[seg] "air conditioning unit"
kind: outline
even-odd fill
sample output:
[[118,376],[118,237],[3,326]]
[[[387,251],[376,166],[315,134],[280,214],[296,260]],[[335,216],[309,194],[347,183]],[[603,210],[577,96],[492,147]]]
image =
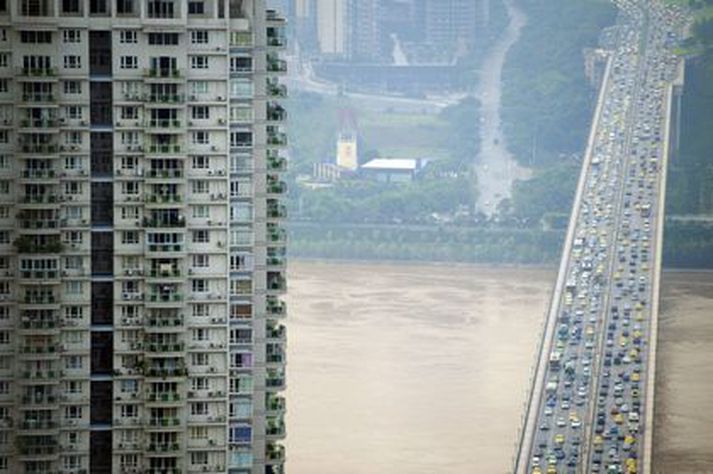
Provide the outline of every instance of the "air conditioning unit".
[[212,169],[209,169],[208,171],[208,175],[211,176],[216,172]]

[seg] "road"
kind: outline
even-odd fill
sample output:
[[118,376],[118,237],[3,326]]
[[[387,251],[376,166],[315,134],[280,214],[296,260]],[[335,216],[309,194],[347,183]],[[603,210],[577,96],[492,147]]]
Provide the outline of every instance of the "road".
[[632,473],[649,472],[652,426],[653,388],[660,259],[671,90],[679,62],[670,49],[684,27],[686,18],[674,7],[665,7],[656,0],[619,0],[620,18],[591,131],[555,289],[552,298],[515,463],[516,473]]
[[502,71],[508,52],[519,38],[521,29],[525,26],[527,19],[525,15],[517,6],[513,0],[505,0],[509,21],[507,28],[484,60],[481,70],[480,80],[475,94],[481,104],[480,145],[476,168],[479,198],[476,206],[477,210],[489,216],[495,213],[499,202],[510,195],[512,184],[516,179],[527,179],[530,175],[529,170],[519,166],[508,150],[501,128],[501,103]]

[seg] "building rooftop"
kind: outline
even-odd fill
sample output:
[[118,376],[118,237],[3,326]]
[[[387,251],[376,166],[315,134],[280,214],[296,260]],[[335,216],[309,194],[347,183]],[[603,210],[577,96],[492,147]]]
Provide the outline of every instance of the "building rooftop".
[[421,168],[421,160],[415,159],[391,159],[377,158],[379,159],[374,159],[362,165],[361,169],[374,170],[392,170],[411,171],[415,171]]

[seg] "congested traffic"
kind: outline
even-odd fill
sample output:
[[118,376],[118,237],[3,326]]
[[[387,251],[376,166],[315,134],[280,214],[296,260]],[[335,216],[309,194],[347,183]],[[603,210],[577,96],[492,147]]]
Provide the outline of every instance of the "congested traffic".
[[577,194],[561,269],[560,286],[555,290],[547,333],[542,345],[540,383],[533,386],[528,416],[532,429],[523,437],[518,458],[519,471],[540,474],[597,472],[633,474],[643,472],[644,432],[650,421],[646,419],[647,384],[649,373],[652,308],[656,294],[658,229],[664,209],[660,197],[665,168],[668,91],[680,61],[671,53],[686,20],[682,11],[651,0],[619,0],[620,16],[592,132]]

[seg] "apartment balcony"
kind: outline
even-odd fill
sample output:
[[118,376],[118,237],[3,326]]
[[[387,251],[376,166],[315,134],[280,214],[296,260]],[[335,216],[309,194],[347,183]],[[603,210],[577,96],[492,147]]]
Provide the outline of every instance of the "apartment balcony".
[[288,94],[287,86],[279,83],[279,81],[275,79],[268,79],[266,83],[266,93],[269,98],[279,99],[280,98],[287,98]]
[[287,147],[288,143],[288,138],[286,133],[282,132],[268,131],[267,138],[267,145],[271,147],[276,147],[283,148]]
[[267,171],[272,172],[283,172],[287,171],[287,166],[288,162],[287,159],[281,156],[276,152],[268,151],[267,156],[266,167],[267,165]]
[[57,75],[58,72],[56,68],[51,67],[37,68],[19,67],[16,74],[19,79],[27,81],[28,80],[42,79],[47,80],[58,80]]
[[158,253],[162,254],[165,253],[173,256],[178,253],[185,253],[185,248],[183,243],[169,243],[163,244],[151,243],[147,243],[146,246],[146,252],[151,253]]
[[269,197],[274,197],[278,198],[283,195],[287,193],[287,185],[285,182],[275,178],[275,177],[268,176],[266,187],[266,191],[268,195],[273,195]]
[[273,393],[268,393],[266,396],[266,411],[268,415],[279,415],[283,414],[286,410],[286,401],[284,397]]
[[280,319],[285,317],[287,310],[286,303],[280,300],[274,296],[268,296],[266,302],[266,314],[268,318],[275,319]]
[[57,100],[57,96],[53,94],[49,93],[34,93],[30,94],[23,94],[20,99],[21,103],[30,103],[33,105],[51,105],[56,104]]
[[268,54],[267,58],[266,67],[267,72],[273,74],[278,74],[282,75],[287,73],[287,61],[278,58],[276,55]]
[[60,326],[59,322],[55,320],[49,319],[22,319],[20,329],[25,330],[53,330],[59,328]]
[[148,328],[180,328],[184,325],[184,321],[183,317],[179,316],[168,316],[166,317],[151,317],[146,320]]
[[267,39],[267,44],[268,48],[275,49],[284,49],[287,45],[288,42],[285,34],[284,29],[272,28],[268,28]]
[[184,377],[188,375],[188,372],[186,368],[157,368],[154,367],[145,369],[143,375],[146,377],[158,378],[179,377]]
[[168,270],[155,269],[151,269],[147,274],[147,278],[152,280],[157,279],[162,281],[171,280],[180,280],[182,276],[182,272],[177,268],[173,268]]
[[21,457],[32,457],[32,460],[35,461],[40,460],[40,458],[53,458],[59,456],[59,451],[57,446],[45,445],[28,445],[20,444],[19,451]]
[[284,343],[286,340],[286,327],[282,324],[271,326],[269,324],[266,330],[266,337],[269,342],[278,343]]
[[286,459],[285,450],[284,446],[273,443],[268,443],[266,447],[265,457],[267,464],[280,464],[284,463]]
[[273,200],[269,200],[267,205],[266,214],[268,219],[278,220],[282,220],[287,218],[287,208],[284,204],[279,204]]
[[225,423],[226,419],[225,415],[190,415],[188,419],[188,425],[194,425],[198,424],[202,425],[207,424],[221,424]]
[[146,102],[151,104],[172,105],[182,105],[185,101],[185,96],[182,94],[149,94],[144,98]]
[[288,114],[284,108],[278,104],[273,103],[269,103],[266,107],[266,120],[269,122],[283,122],[287,120]]
[[266,20],[268,25],[277,26],[286,24],[286,19],[280,15],[280,14],[277,10],[269,9],[266,12]]
[[284,391],[286,388],[286,382],[284,374],[275,373],[271,374],[269,372],[265,380],[266,388],[270,391]]
[[21,133],[59,133],[59,121],[56,119],[23,119],[20,121]]
[[160,155],[164,156],[167,155],[180,155],[184,149],[178,144],[167,144],[165,145],[150,145],[146,151],[147,155]]
[[[50,431],[58,429],[59,424],[56,420],[46,419],[39,420],[27,420],[20,422],[18,428],[24,431]],[[28,434],[27,432],[22,434]]]
[[[19,354],[28,355],[48,355],[48,354],[53,356],[58,354],[60,346],[56,344],[52,344],[44,346],[34,346],[32,345],[19,347]],[[56,325],[52,328],[57,327]]]
[[186,226],[186,221],[184,217],[180,217],[175,219],[158,219],[144,218],[143,223],[144,228],[182,228]]
[[59,229],[60,225],[58,219],[40,219],[36,220],[32,219],[18,219],[19,229],[26,230],[54,230]]
[[148,425],[153,428],[168,428],[179,427],[181,424],[181,419],[177,417],[163,417],[159,418],[150,418],[148,421]]
[[23,396],[21,400],[23,406],[28,407],[28,409],[36,409],[46,407],[58,403],[59,399],[56,395],[52,394],[36,394],[34,395],[27,395]]
[[182,122],[176,119],[160,119],[158,120],[150,120],[146,122],[144,132],[151,134],[185,133],[185,129]]
[[59,280],[60,274],[58,270],[21,270],[19,274],[22,279],[42,280],[44,284],[49,280]]
[[[24,180],[44,180],[59,181],[59,174],[55,170],[51,169],[26,169],[21,172],[20,178]],[[55,199],[56,202],[56,196],[48,196]]]
[[226,393],[220,390],[204,390],[200,391],[187,391],[187,398],[193,400],[205,400],[220,399],[225,397]]
[[[183,178],[184,174],[182,169],[175,168],[173,169],[151,169],[146,172],[145,177],[149,179],[178,179]],[[168,149],[172,146],[167,145],[159,147]],[[180,146],[174,145],[173,147],[180,149]],[[160,148],[158,147],[152,146],[151,148]]]
[[59,371],[53,370],[37,370],[33,371],[22,371],[22,377],[23,379],[32,381],[34,383],[43,382],[47,382],[58,383],[60,375]]
[[147,451],[150,453],[177,453],[180,449],[180,443],[166,443],[158,444],[152,443],[147,446]]
[[56,144],[33,144],[23,143],[19,148],[20,154],[35,155],[53,155],[59,153],[60,147]]
[[147,394],[146,401],[150,403],[172,403],[181,402],[182,400],[180,393],[176,392],[152,392]]
[[268,422],[266,429],[266,436],[267,440],[280,440],[285,439],[286,435],[286,430],[285,423],[281,420],[278,422]]
[[185,351],[185,344],[181,342],[174,343],[149,343],[145,344],[145,351],[149,353],[164,355],[162,354],[168,354],[175,357],[175,354],[169,354],[172,353],[177,353]]
[[267,240],[269,243],[274,245],[286,243],[287,239],[287,231],[283,228],[274,224],[268,224],[267,229]]
[[148,206],[155,205],[157,206],[174,205],[182,202],[182,196],[177,194],[149,194],[144,196],[144,201]]
[[144,79],[148,82],[169,82],[174,83],[185,79],[183,72],[181,70],[172,68],[148,68],[144,70],[143,75]]

